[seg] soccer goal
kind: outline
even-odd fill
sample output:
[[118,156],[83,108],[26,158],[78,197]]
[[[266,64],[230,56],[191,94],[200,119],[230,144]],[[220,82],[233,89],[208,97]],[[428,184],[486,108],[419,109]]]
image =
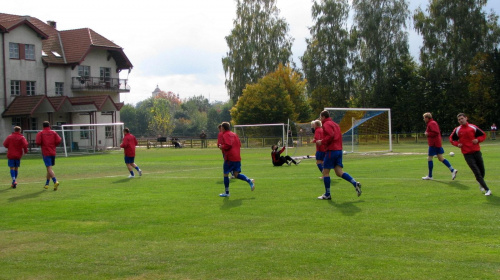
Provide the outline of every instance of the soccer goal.
[[104,152],[115,149],[120,149],[120,145],[123,135],[124,123],[103,123],[99,124],[66,124],[61,126],[61,130],[63,142],[64,151],[66,158],[69,153],[79,153],[77,154]]
[[324,108],[330,113],[330,117],[340,126],[343,137],[343,146],[345,151],[350,152],[385,152],[392,151],[391,113],[390,109],[384,108]]
[[255,148],[270,147],[273,145],[284,145],[286,142],[286,124],[282,123],[275,123],[271,124],[258,124],[236,125],[234,127],[234,131],[239,137],[243,148]]

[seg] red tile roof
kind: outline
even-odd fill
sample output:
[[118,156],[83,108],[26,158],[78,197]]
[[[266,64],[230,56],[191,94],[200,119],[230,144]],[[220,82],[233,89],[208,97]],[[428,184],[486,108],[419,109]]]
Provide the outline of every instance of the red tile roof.
[[2,117],[24,116],[28,115],[31,116],[35,113],[56,112],[60,111],[65,112],[74,112],[70,109],[66,111],[63,109],[63,105],[71,106],[86,105],[93,105],[95,109],[90,111],[118,111],[123,107],[124,103],[115,103],[109,95],[90,96],[78,97],[68,97],[64,96],[52,97],[48,97],[44,95],[38,95],[34,96],[18,96],[14,99],[3,113]]
[[[98,48],[108,50],[117,63],[118,69],[131,69],[133,66],[125,54],[122,48],[91,29],[85,28],[72,30],[60,31],[34,17],[13,15],[0,13],[0,32],[8,32],[20,25],[25,24],[29,26],[37,32],[41,37],[47,39],[42,41],[42,48],[46,55],[42,59],[45,63],[52,64],[60,64],[77,65],[81,63],[89,52],[94,48]],[[61,57],[54,56],[53,52],[58,53]]]

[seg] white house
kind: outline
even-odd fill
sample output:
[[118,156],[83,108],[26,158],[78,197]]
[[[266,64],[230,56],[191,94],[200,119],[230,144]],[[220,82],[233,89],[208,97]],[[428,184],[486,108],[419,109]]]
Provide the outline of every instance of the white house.
[[[124,104],[120,100],[120,94],[131,92],[127,80],[119,79],[119,71],[126,70],[130,71],[133,67],[122,48],[89,28],[59,31],[53,21],[43,22],[34,17],[13,15],[0,13],[0,110],[2,114],[0,121],[0,139],[5,139],[12,131],[13,126],[19,126],[24,130],[41,130],[43,121],[48,121],[56,128],[64,124],[87,124],[112,123],[120,121],[120,110]],[[101,137],[110,138],[114,145],[119,144],[121,134],[111,127],[106,130],[106,135],[94,135],[96,143]]]

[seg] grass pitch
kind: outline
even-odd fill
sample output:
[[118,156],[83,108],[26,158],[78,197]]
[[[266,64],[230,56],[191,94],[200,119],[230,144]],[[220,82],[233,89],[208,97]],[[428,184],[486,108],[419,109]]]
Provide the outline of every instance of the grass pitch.
[[427,172],[426,145],[394,145],[395,154],[344,155],[344,170],[363,184],[363,195],[358,198],[352,185],[332,176],[332,201],[320,201],[315,198],[325,191],[314,159],[305,160],[298,166],[271,167],[270,148],[242,150],[242,173],[256,180],[256,188],[253,193],[246,182],[231,179],[231,198],[218,198],[223,189],[221,152],[215,149],[138,149],[136,161],[143,171],[143,176],[129,180],[121,151],[103,155],[57,158],[54,169],[61,184],[58,191],[43,190],[45,169],[39,155],[29,155],[22,159],[17,189],[11,189],[6,159],[0,177],[0,272],[0,279],[500,279],[500,166],[500,146],[492,141],[481,145],[486,166],[486,180],[493,193],[489,198],[481,194],[472,173],[455,147],[445,146],[446,152],[454,151],[457,155],[448,159],[459,172],[454,182],[447,168],[434,159],[434,181],[420,180]]

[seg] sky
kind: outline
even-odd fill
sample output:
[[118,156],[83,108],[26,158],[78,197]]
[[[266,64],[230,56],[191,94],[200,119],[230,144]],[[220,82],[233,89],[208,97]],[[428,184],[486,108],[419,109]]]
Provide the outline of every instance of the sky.
[[[171,91],[179,95],[181,99],[202,95],[212,101],[228,101],[229,97],[225,86],[225,76],[221,61],[228,49],[225,39],[232,29],[236,13],[236,0],[230,0],[160,0],[138,1],[108,0],[89,0],[81,2],[62,0],[41,1],[37,0],[24,0],[22,5],[14,1],[4,1],[0,10],[2,13],[33,16],[45,22],[49,20],[56,21],[58,30],[66,30],[82,28],[90,28],[123,48],[126,55],[134,66],[131,72],[122,71],[119,78],[127,79],[132,91],[123,93],[120,100],[128,104],[135,104],[150,97],[157,86],[164,91]],[[312,25],[311,12],[312,0],[277,0],[277,6],[280,11],[280,16],[289,23],[289,34],[294,40],[292,48],[293,60],[300,69],[300,58],[306,49],[305,39],[310,37],[308,28]],[[413,26],[409,25],[410,52],[417,58],[422,38],[413,31]],[[413,0],[409,2],[411,12],[420,7],[425,10],[430,0]],[[489,13],[491,9],[498,15],[500,14],[500,0],[490,0],[485,10]]]

